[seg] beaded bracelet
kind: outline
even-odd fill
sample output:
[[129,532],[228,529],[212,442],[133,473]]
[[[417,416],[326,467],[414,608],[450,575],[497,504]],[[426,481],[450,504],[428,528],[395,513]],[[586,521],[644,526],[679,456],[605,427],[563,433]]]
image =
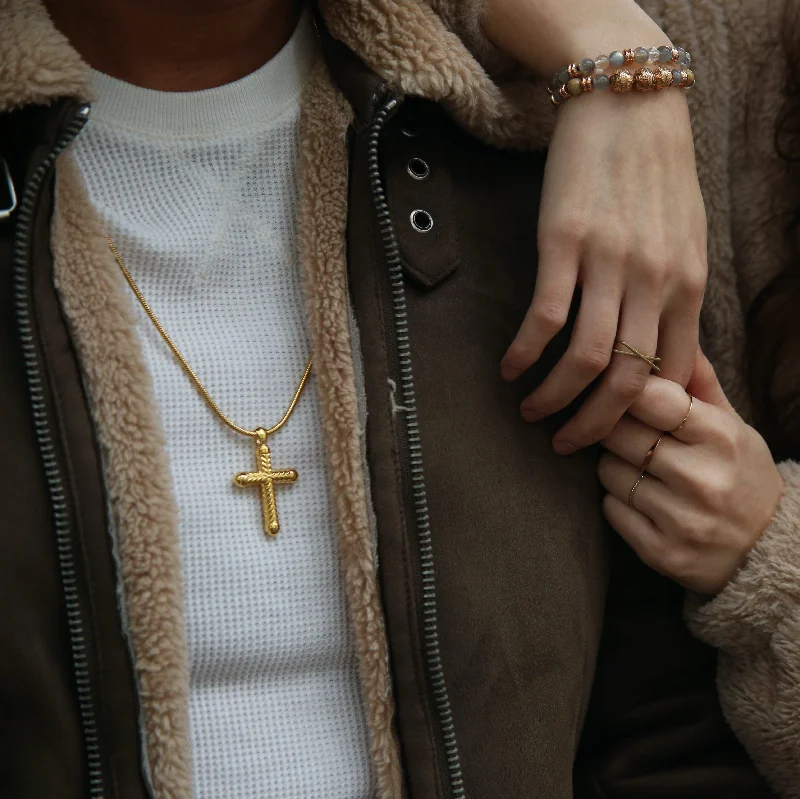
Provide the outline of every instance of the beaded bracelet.
[[[585,92],[610,88],[616,91],[628,91],[634,88],[643,91],[666,88],[673,85],[688,88],[694,84],[694,74],[689,68],[692,55],[682,48],[663,46],[648,48],[642,47],[612,52],[609,56],[601,55],[594,59],[587,58],[559,70],[547,85],[554,105],[559,105],[567,99]],[[610,75],[601,74],[591,75],[596,72],[603,73],[610,68],[616,69],[632,63],[642,64],[660,64],[654,71],[642,67],[633,75],[623,68]],[[671,73],[672,79],[667,77],[667,72]],[[675,70],[674,64],[681,68]]]
[[556,108],[574,96],[594,91],[611,89],[612,91],[622,93],[635,90],[643,92],[660,90],[671,87],[688,89],[695,85],[695,75],[692,69],[674,70],[664,67],[659,67],[654,70],[640,68],[633,74],[625,69],[618,70],[609,76],[605,75],[570,79],[566,85],[560,87],[557,93],[550,92],[551,101]]

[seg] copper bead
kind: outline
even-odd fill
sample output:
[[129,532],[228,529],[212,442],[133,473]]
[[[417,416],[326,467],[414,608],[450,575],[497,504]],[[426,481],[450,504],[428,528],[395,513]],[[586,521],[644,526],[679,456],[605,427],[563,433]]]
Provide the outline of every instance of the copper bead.
[[658,67],[653,71],[654,79],[654,88],[657,90],[665,89],[671,86],[673,82],[673,77],[672,70],[666,67]]
[[628,70],[620,69],[613,73],[610,77],[610,83],[612,91],[617,92],[627,92],[632,90],[634,82],[633,76]]
[[645,92],[653,90],[655,83],[655,77],[653,72],[648,68],[640,68],[635,72],[634,79],[634,86],[637,91]]

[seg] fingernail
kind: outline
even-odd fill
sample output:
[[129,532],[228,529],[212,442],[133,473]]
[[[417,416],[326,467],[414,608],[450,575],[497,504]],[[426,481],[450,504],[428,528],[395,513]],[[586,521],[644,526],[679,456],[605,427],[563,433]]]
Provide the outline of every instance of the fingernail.
[[577,448],[571,442],[564,440],[557,440],[553,442],[553,448],[556,454],[563,455],[567,455],[573,453]]
[[544,418],[542,414],[529,407],[522,406],[520,410],[521,410],[521,414],[524,420],[528,422],[533,423],[537,422]]

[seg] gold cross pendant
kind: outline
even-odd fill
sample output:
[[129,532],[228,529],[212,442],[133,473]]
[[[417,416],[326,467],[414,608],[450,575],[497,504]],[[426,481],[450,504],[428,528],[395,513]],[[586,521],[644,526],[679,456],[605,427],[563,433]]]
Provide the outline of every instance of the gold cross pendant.
[[260,487],[263,516],[264,531],[268,536],[273,537],[277,535],[280,529],[277,513],[274,484],[286,484],[296,482],[298,475],[294,469],[282,470],[272,470],[270,449],[266,443],[266,431],[262,428],[258,428],[256,432],[258,436],[257,443],[257,467],[258,471],[250,473],[239,473],[234,478],[234,483],[240,487],[244,487],[256,485]]

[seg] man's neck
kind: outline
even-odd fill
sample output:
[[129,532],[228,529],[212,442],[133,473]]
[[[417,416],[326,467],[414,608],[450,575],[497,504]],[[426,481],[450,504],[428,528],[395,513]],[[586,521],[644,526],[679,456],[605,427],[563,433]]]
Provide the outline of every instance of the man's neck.
[[45,0],[45,4],[55,23],[90,66],[111,76],[139,86],[164,91],[193,91],[211,88],[235,81],[255,71],[279,51],[289,39],[297,24],[302,8],[302,0]]

